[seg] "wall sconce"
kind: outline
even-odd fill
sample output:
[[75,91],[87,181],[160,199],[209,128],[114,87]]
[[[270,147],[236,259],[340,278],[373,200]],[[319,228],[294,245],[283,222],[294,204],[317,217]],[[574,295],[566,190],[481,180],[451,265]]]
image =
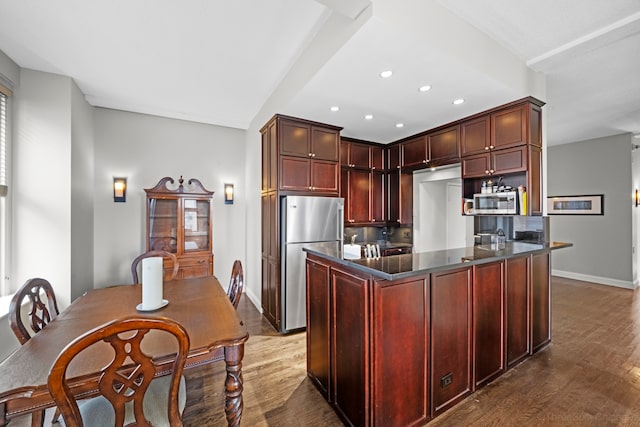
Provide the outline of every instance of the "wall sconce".
[[234,188],[233,184],[228,183],[224,183],[224,200],[225,204],[233,204],[234,198]]
[[114,202],[126,202],[126,178],[120,178],[114,177],[113,180]]
[[639,191],[637,188],[635,191],[635,207],[638,207],[640,204],[640,198]]

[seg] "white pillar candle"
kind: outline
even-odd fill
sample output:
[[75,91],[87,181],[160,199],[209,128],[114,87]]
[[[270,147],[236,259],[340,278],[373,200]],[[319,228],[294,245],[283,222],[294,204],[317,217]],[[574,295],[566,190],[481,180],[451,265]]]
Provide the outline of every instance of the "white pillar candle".
[[151,310],[159,308],[162,304],[163,288],[163,257],[150,257],[142,259],[142,310]]

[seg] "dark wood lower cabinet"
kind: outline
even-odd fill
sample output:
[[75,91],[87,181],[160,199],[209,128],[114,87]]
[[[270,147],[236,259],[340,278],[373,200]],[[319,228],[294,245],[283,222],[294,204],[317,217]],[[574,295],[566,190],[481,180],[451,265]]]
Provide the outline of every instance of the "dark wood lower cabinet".
[[372,310],[372,336],[376,351],[372,352],[372,395],[374,418],[374,424],[378,426],[398,426],[421,425],[430,418],[429,403],[429,390],[427,382],[429,367],[429,281],[428,277],[408,279],[394,284],[383,281],[374,283]]
[[369,302],[368,280],[361,278],[332,267],[331,272],[331,293],[332,297],[331,318],[332,323],[331,336],[331,358],[332,372],[330,398],[339,416],[351,425],[358,426],[370,425],[370,414],[369,410],[370,400],[368,395],[369,359],[369,320],[367,315]]
[[550,297],[550,253],[544,253],[532,254],[531,261],[531,295],[532,341],[531,346],[532,352],[536,352],[551,341]]
[[511,367],[528,356],[530,352],[530,324],[529,320],[530,316],[529,306],[530,284],[529,276],[530,272],[530,256],[523,256],[506,260],[506,281],[505,285],[506,291],[506,347],[507,367]]
[[431,274],[431,381],[432,415],[437,416],[472,392],[472,378],[471,374],[472,350],[471,332],[472,324],[472,280],[470,267],[463,269]]
[[488,263],[479,265],[473,267],[473,304],[474,322],[473,326],[474,348],[474,379],[476,388],[481,387],[499,375],[505,370],[504,351],[504,297],[503,262]]
[[330,280],[330,270],[329,266],[320,262],[309,261],[306,265],[307,270],[306,275],[310,280],[308,288],[306,306],[315,308],[307,311],[307,362],[307,372],[325,398],[329,400],[330,380],[330,290],[329,286]]
[[[347,426],[422,426],[513,366],[544,346],[550,339],[549,270],[550,264],[549,251],[492,262],[416,275],[395,280],[385,280],[327,256],[307,253],[307,373],[312,381]],[[389,258],[403,260],[403,256]]]

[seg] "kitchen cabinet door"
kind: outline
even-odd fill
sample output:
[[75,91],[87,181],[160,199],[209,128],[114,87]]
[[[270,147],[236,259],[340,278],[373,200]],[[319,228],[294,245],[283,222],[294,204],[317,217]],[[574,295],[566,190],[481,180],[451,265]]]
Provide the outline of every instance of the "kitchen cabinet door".
[[491,158],[488,152],[476,155],[464,157],[462,159],[462,178],[468,178],[485,177],[491,175]]
[[426,165],[428,162],[428,153],[426,137],[422,136],[403,142],[400,146],[402,151],[401,162],[402,167],[408,167],[422,165]]
[[371,158],[371,166],[370,164],[372,170],[385,170],[384,159],[384,148],[381,146],[373,146],[373,144],[370,148]]
[[461,145],[461,156],[465,156],[482,153],[490,149],[490,125],[491,121],[489,115],[488,115],[461,123]]
[[550,296],[550,252],[535,254],[531,255],[531,302],[532,324],[532,339],[531,348],[534,353],[542,348],[551,341]]
[[400,168],[400,145],[393,145],[387,149],[387,168],[390,172]]
[[370,169],[370,148],[368,145],[356,143],[350,143],[349,158],[349,166],[355,168]]
[[431,363],[432,367],[431,378],[432,416],[438,415],[471,393],[472,389],[472,328],[472,279],[471,268],[455,270],[449,270],[444,272],[431,274]]
[[412,278],[390,286],[384,286],[389,282],[375,283],[373,293],[373,319],[372,332],[376,350],[372,355],[372,366],[377,368],[372,373],[372,394],[375,425],[382,426],[413,426],[422,425],[430,418],[428,373],[429,369],[429,282],[428,277]]
[[530,104],[527,103],[491,114],[491,137],[492,145],[497,149],[519,146],[527,144],[527,116],[526,111]]
[[520,147],[493,151],[490,153],[491,159],[491,170],[493,170],[492,174],[504,174],[518,172],[523,172],[527,170],[528,150],[526,146],[522,146]]
[[527,207],[529,215],[542,215],[543,211],[542,188],[542,149],[535,146],[529,146],[528,180],[527,183]]
[[413,196],[413,175],[410,173],[402,173],[399,168],[394,171],[389,171],[387,175],[387,200],[388,204],[387,213],[387,222],[405,224],[412,224],[413,218],[412,219],[413,210],[412,206]]
[[366,170],[352,169],[348,171],[348,184],[349,210],[346,214],[347,218],[347,223],[366,223],[370,222],[370,172]]
[[311,157],[315,160],[325,160],[335,162],[339,162],[339,142],[340,140],[338,131],[331,129],[313,126],[311,128],[311,134],[310,149]]
[[385,208],[385,174],[380,171],[371,171],[371,183],[370,192],[371,205],[370,220],[374,223],[382,223],[386,221]]
[[337,411],[353,426],[363,426],[370,425],[370,400],[368,394],[368,368],[370,343],[368,322],[369,318],[369,294],[367,290],[368,281],[335,268],[331,268],[331,293],[333,297],[331,309],[331,316],[335,325],[341,325],[331,331],[332,335],[331,343],[332,349],[331,367],[332,373],[330,395]]
[[329,194],[338,196],[339,191],[339,165],[337,162],[329,161],[310,160],[310,177],[311,187],[309,191]]
[[306,322],[307,328],[307,372],[326,399],[329,397],[330,381],[330,270],[328,265],[307,258],[306,265],[306,281],[307,285],[306,300],[306,307],[313,307],[313,311],[308,309]]
[[319,161],[287,156],[280,156],[280,168],[279,189],[282,191],[295,191],[321,193],[338,195],[339,189],[339,163],[330,161]]
[[280,154],[288,156],[302,157],[306,158],[310,157],[310,127],[309,125],[289,120],[279,120],[279,137]]
[[530,326],[529,317],[529,270],[530,260],[529,256],[524,256],[515,258],[507,259],[506,264],[506,280],[505,284],[506,300],[506,357],[507,367],[512,367],[520,361],[528,356],[530,352],[530,347],[529,330]]
[[456,163],[460,161],[459,134],[459,129],[458,125],[453,127],[449,128],[427,135],[427,140],[429,152],[428,159],[430,165],[443,165],[452,163]]
[[504,297],[503,262],[496,262],[487,264],[478,265],[473,267],[473,302],[474,322],[473,329],[475,354],[474,355],[474,363],[475,383],[476,387],[481,387],[505,371],[504,352],[504,331],[503,327]]

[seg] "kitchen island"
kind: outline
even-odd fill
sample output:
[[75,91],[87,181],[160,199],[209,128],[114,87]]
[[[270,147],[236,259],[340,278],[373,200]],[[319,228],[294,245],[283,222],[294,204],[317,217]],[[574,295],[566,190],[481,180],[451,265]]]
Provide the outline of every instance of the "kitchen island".
[[550,251],[571,246],[566,243],[536,243],[508,242],[501,248],[483,246],[355,260],[344,260],[340,251],[307,250],[307,366],[308,376],[346,424],[357,426],[407,426],[422,425],[546,346],[551,341],[550,282]]

